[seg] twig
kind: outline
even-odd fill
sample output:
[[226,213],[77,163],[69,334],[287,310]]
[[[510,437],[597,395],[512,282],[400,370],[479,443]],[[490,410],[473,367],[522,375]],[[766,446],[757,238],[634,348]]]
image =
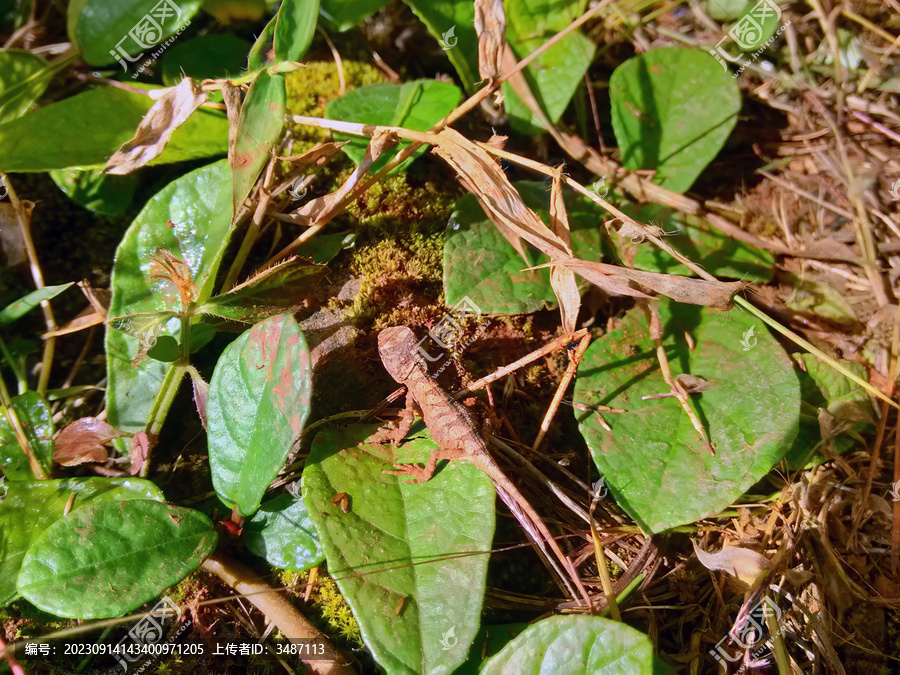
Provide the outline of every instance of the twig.
[[[578,344],[570,354],[569,362],[541,424],[540,429],[531,449],[536,452],[545,436],[569,385],[574,377],[578,366],[590,342],[590,333],[583,335]],[[567,346],[567,352],[570,348],[571,341]]]
[[315,640],[324,645],[326,653],[334,654],[333,660],[315,660],[309,659],[302,661],[311,672],[324,675],[350,675],[354,672],[349,658],[343,654],[289,602],[261,579],[250,569],[237,561],[222,554],[216,554],[207,559],[201,567],[204,571],[217,577],[256,606],[289,640]]

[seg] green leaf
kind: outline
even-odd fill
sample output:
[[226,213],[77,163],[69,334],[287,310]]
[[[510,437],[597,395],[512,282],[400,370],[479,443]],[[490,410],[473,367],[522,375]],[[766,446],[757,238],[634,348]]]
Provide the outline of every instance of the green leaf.
[[353,248],[358,234],[354,232],[339,232],[328,234],[319,234],[299,246],[296,250],[297,255],[322,265],[329,263],[341,250]]
[[321,0],[319,13],[340,32],[346,31],[356,26],[387,4],[387,0]]
[[257,512],[245,521],[243,537],[248,549],[254,554],[263,558],[276,568],[302,571],[321,563],[324,559],[316,532],[303,499],[290,495],[281,495],[262,504]]
[[114,216],[123,213],[129,206],[138,183],[137,174],[119,175],[108,175],[96,169],[87,171],[73,170],[56,170],[50,172],[50,176],[59,188],[74,201],[89,210],[100,214]]
[[34,540],[23,560],[17,583],[18,592],[39,608],[58,616],[83,619],[118,617],[141,606],[194,571],[215,548],[217,536],[208,517],[201,512],[150,500],[131,500],[88,504],[56,521]]
[[750,0],[708,0],[704,3],[707,14],[715,21],[733,21],[739,18],[743,13],[751,4]]
[[[760,2],[748,3],[741,16],[729,30],[729,35],[743,51],[754,51],[770,39],[777,31],[781,23],[780,19],[781,13],[780,8],[776,13],[770,6],[776,3],[765,2],[760,8]],[[735,35],[740,36],[740,40],[735,40]],[[748,26],[750,30],[745,30]]]
[[484,675],[511,673],[522,675],[549,673],[564,675],[585,675],[596,673],[629,675],[642,673],[652,675],[655,667],[653,643],[648,636],[621,622],[599,617],[571,615],[550,617],[531,626],[514,639],[499,653],[486,662],[480,672]]
[[18,596],[16,589],[16,579],[26,552],[34,541],[54,522],[64,515],[70,496],[75,495],[71,508],[75,509],[92,502],[137,499],[152,499],[163,501],[164,495],[151,481],[133,478],[76,478],[60,480],[49,480],[7,483],[5,497],[0,504],[0,606],[6,606]]
[[2,50],[0,54],[0,110],[0,124],[10,121],[26,113],[45,90],[55,71],[50,72],[50,78],[45,73],[50,70],[43,59],[24,50]]
[[[154,101],[149,97],[119,89],[105,88],[86,91],[35,111],[0,127],[0,171],[36,172],[70,168],[90,169],[104,167],[108,157],[133,136],[144,115],[148,112]],[[227,119],[217,112],[199,110],[176,130],[162,154],[148,164],[152,165],[198,159],[227,153]]]
[[[143,54],[171,36],[187,25],[200,8],[203,0],[120,0],[112,3],[105,0],[89,0],[70,4],[68,11],[69,37],[82,48],[84,62],[94,66],[112,65],[118,61],[125,63],[138,61]],[[123,56],[121,52],[127,54],[130,58]]]
[[[494,488],[486,475],[467,462],[453,462],[441,468],[427,483],[407,484],[405,478],[381,473],[391,467],[394,452],[387,446],[364,442],[377,428],[359,425],[340,431],[321,432],[315,437],[303,475],[303,497],[317,530],[329,568],[359,624],[364,641],[384,671],[394,673],[449,673],[464,661],[480,620],[488,558],[494,531]],[[435,445],[426,431],[419,426],[413,428],[414,440],[404,442],[395,455],[402,462],[424,462]],[[350,510],[346,513],[332,500],[338,493],[347,493]],[[484,552],[480,555],[453,557],[469,552]]]
[[[834,438],[834,454],[840,454],[854,446],[852,436],[865,430],[866,423],[874,424],[875,414],[869,394],[859,385],[821,361],[812,354],[794,354],[794,358],[804,364],[805,372],[799,371],[802,403],[801,430],[797,440],[785,457],[789,467],[795,469],[822,463],[826,459],[820,452],[810,453],[814,446],[823,438],[818,420],[818,409],[823,408],[833,417],[836,424],[846,423],[845,434]],[[842,365],[863,379],[867,378],[866,368],[861,363],[842,361]]]
[[[299,259],[289,259],[266,269],[227,293],[212,298],[199,309],[203,313],[232,320],[250,323],[287,310],[298,310],[314,285],[328,269],[322,266],[311,264]],[[320,238],[315,236],[314,241]]]
[[42,301],[52,299],[73,285],[74,281],[65,284],[54,286],[46,286],[31,292],[7,306],[0,313],[0,326],[8,324],[20,318],[35,308],[39,306]]
[[853,308],[841,292],[829,284],[791,274],[787,274],[793,285],[793,291],[786,303],[787,307],[798,312],[818,315],[849,330],[855,332],[861,329],[860,323]]
[[[715,514],[730,505],[782,458],[799,431],[799,385],[790,361],[777,342],[750,314],[735,312],[725,314],[711,309],[665,302],[659,308],[665,332],[664,343],[673,377],[683,373],[704,379],[709,388],[689,399],[717,453],[712,457],[675,397],[642,400],[643,396],[665,394],[670,391],[661,374],[645,316],[639,308],[627,313],[620,326],[592,344],[578,368],[574,397],[578,403],[623,408],[628,412],[602,415],[613,431],[605,431],[591,411],[579,413],[579,426],[594,459],[617,503],[647,532],[658,532]],[[689,350],[685,333],[690,333],[697,346]]]
[[[326,109],[326,118],[374,125],[399,126],[418,131],[426,131],[452,111],[461,100],[461,91],[453,85],[433,80],[417,80],[403,84],[381,83],[358,88],[329,103]],[[357,164],[362,160],[369,140],[335,133],[335,140],[351,140],[341,149]],[[374,163],[369,173],[377,173],[408,141],[385,153]],[[425,151],[424,146],[395,170],[405,170],[413,160]]]
[[148,357],[162,362],[169,363],[176,361],[180,356],[180,348],[178,340],[171,336],[167,335],[163,335],[158,337],[154,345],[147,352]]
[[272,150],[277,142],[283,127],[286,99],[284,76],[280,74],[271,75],[264,70],[258,74],[251,87],[241,109],[234,154],[233,181],[234,188],[233,207],[235,215],[255,183],[263,167],[270,158]]
[[[643,223],[650,223],[666,230],[666,243],[714,276],[732,278],[750,282],[767,284],[774,275],[775,256],[771,252],[748,245],[724,234],[702,219],[680,213],[673,209],[654,204],[636,206],[629,203],[623,203],[618,206],[628,215]],[[695,273],[649,242],[636,243],[613,232],[611,238],[617,249],[619,258],[635,269],[684,276],[696,276]]]
[[[11,398],[12,406],[23,428],[30,447],[41,467],[48,475],[52,467],[53,441],[54,427],[49,403],[35,391],[28,391]],[[26,457],[18,442],[12,427],[4,411],[0,408],[0,468],[10,480],[31,480],[33,476]]]
[[481,81],[478,64],[478,40],[474,25],[474,8],[473,3],[454,0],[403,0],[426,26],[431,34],[437,41],[444,40],[445,45],[454,45],[445,52],[456,70],[467,92],[473,93],[477,90]]
[[[457,201],[446,230],[444,250],[444,293],[449,307],[467,297],[486,314],[516,314],[533,312],[556,304],[556,298],[551,286],[549,269],[522,271],[526,267],[547,262],[549,258],[523,242],[529,258],[527,263],[504,238],[484,213],[473,195],[465,195]],[[604,212],[587,199],[566,193],[565,197],[575,256],[596,260],[602,248],[601,222]],[[549,195],[545,184],[540,182],[518,182],[513,185],[520,193],[525,204],[536,211],[545,222],[549,224]]]
[[32,4],[32,0],[0,0],[0,28],[11,33],[23,25],[28,18]]
[[272,317],[252,327],[226,348],[216,365],[209,387],[207,415],[210,464],[214,488],[222,501],[232,508],[236,506],[241,515],[248,516],[255,512],[267,487],[282,467],[292,445],[299,438],[310,408],[312,387],[310,358],[304,337],[293,317],[286,314]]
[[512,640],[529,627],[529,623],[519,622],[521,623],[482,625],[475,637],[469,651],[468,659],[455,671],[453,675],[476,675],[480,672],[483,662],[488,658],[498,653]]
[[[180,302],[170,282],[148,279],[149,257],[162,247],[187,263],[198,290],[198,302],[204,301],[211,293],[216,273],[229,238],[231,218],[231,180],[227,159],[216,163],[196,170],[172,182],[150,200],[128,229],[117,250],[111,280],[112,296],[109,314],[111,324],[116,325],[119,318],[144,313],[153,316],[180,311]],[[106,336],[107,365],[109,381],[107,392],[109,424],[133,434],[145,427],[155,398],[170,366],[154,360],[144,360],[135,368],[130,365],[138,350],[138,339],[110,327]],[[173,317],[166,326],[167,333],[178,339],[180,331],[179,319]]]
[[[576,90],[583,81],[584,74],[593,59],[595,44],[579,32],[572,32],[549,48],[525,69],[524,75],[533,94],[552,123],[556,123],[564,112]],[[583,13],[584,2],[560,2],[556,0],[509,0],[505,5],[507,21],[507,41],[520,61],[546,43],[549,38],[568,26]],[[523,133],[540,133],[543,129],[541,123],[525,106],[507,82],[502,87],[506,100],[512,128]]]
[[276,16],[276,22],[274,36],[274,44],[275,58],[279,61],[300,61],[307,51],[312,41],[315,32],[319,8],[319,0],[283,0]]
[[654,182],[670,190],[684,193],[720,151],[736,123],[741,104],[740,92],[734,79],[708,54],[689,48],[674,47],[654,50],[627,60],[615,69],[610,79],[610,97],[613,129],[621,151],[624,166],[629,169],[652,169],[657,171]]
[[176,43],[163,54],[161,61],[161,74],[163,83],[167,86],[177,85],[183,77],[191,77],[199,82],[205,79],[218,79],[239,77],[247,60],[247,56],[252,45],[247,41],[232,34],[208,34]]

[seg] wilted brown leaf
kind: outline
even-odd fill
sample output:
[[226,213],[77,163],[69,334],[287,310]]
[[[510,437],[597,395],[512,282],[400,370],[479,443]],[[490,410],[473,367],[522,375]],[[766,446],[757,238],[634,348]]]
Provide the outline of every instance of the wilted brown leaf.
[[176,129],[187,120],[194,111],[207,100],[208,96],[191,78],[186,78],[161,96],[144,117],[134,137],[126,143],[110,157],[104,170],[106,174],[125,175],[143,166],[161,154]]
[[104,445],[117,438],[126,437],[130,435],[120,431],[105,422],[94,417],[86,417],[74,421],[65,427],[58,436],[54,444],[53,459],[63,466],[73,466],[90,462],[105,462],[108,457],[108,453]]
[[724,571],[749,587],[756,581],[761,574],[771,569],[772,565],[771,561],[759,553],[748,549],[737,547],[727,547],[716,553],[711,553],[704,551],[692,540],[693,547],[699,561],[708,569],[714,571]]
[[[567,333],[574,333],[581,302],[581,298],[574,272],[563,265],[556,264],[550,267],[550,282],[559,304],[563,330]],[[572,255],[572,239],[562,189],[562,165],[557,169],[552,181],[549,216],[551,228],[565,245],[568,253]]]
[[131,463],[131,475],[138,475],[149,453],[149,439],[145,431],[140,431],[132,437],[129,452]]
[[478,39],[479,72],[481,79],[490,80],[498,78],[502,71],[502,56],[506,41],[506,20],[502,0],[474,0],[474,23]]

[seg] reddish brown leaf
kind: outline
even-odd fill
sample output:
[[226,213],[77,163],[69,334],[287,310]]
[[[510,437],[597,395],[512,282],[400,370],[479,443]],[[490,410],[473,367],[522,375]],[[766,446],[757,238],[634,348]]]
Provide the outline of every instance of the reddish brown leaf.
[[502,55],[506,40],[506,20],[502,0],[474,0],[474,23],[478,39],[479,73],[482,79],[493,80],[500,76],[502,68]]
[[53,460],[64,466],[73,466],[89,462],[105,462],[108,457],[108,453],[104,445],[115,439],[128,436],[105,422],[94,417],[86,417],[74,421],[65,427],[58,436],[54,444]]
[[138,475],[148,455],[149,449],[149,440],[146,432],[142,431],[134,435],[131,440],[131,446],[129,452],[131,463],[131,475]]

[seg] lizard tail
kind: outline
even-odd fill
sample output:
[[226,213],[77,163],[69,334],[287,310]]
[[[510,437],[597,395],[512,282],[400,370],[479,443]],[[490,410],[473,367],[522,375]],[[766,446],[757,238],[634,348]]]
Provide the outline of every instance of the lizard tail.
[[[588,609],[592,611],[593,607],[590,596],[584,587],[572,563],[559,548],[555,540],[538,515],[530,508],[522,495],[513,495],[507,490],[495,484],[495,488],[497,493],[523,528],[530,539],[540,552],[542,557],[550,566],[562,582],[566,590],[572,598],[580,597],[586,602]],[[552,549],[553,555],[547,549],[548,545]],[[560,568],[560,564],[565,568],[565,572]]]

